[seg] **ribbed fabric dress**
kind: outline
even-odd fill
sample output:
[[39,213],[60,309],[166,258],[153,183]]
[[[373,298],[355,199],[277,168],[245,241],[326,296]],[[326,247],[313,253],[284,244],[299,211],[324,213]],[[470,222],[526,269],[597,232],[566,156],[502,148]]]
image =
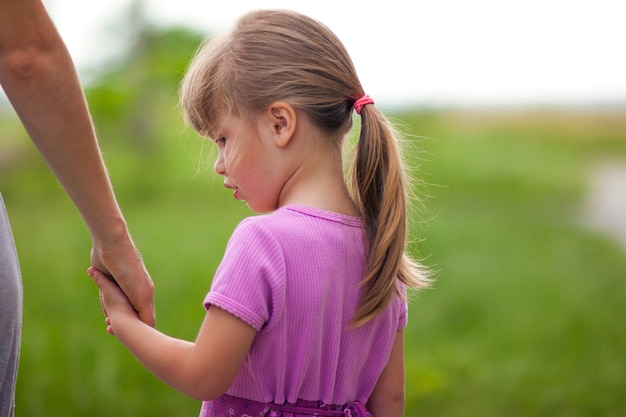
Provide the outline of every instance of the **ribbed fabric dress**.
[[[233,384],[226,393],[233,396],[268,403],[294,403],[298,400],[322,401],[327,404],[344,404],[354,401],[366,402],[389,357],[395,334],[407,323],[407,303],[397,296],[382,314],[357,329],[348,329],[361,295],[359,283],[363,277],[365,261],[365,248],[360,219],[303,206],[287,205],[270,214],[248,218],[239,224],[228,243],[225,255],[215,275],[211,289],[204,302],[206,308],[215,305],[242,319],[258,331],[247,358]],[[211,407],[206,401],[202,408]]]

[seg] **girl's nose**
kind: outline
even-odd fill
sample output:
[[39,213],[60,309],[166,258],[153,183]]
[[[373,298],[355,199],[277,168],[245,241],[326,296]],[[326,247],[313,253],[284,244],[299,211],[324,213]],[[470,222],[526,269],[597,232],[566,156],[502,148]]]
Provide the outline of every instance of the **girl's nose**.
[[219,175],[223,176],[226,174],[225,163],[224,165],[224,160],[221,150],[218,154],[217,158],[214,165],[214,171]]

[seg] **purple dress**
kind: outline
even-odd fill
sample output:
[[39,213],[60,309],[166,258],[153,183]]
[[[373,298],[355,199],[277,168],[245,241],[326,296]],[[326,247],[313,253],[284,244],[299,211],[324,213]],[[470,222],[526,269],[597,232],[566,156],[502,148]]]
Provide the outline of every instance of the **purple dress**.
[[[298,404],[302,401],[343,406],[352,403],[366,403],[388,361],[392,346],[398,331],[407,325],[407,303],[402,297],[395,297],[384,311],[366,324],[355,329],[348,327],[360,299],[361,291],[359,285],[364,273],[365,247],[360,219],[303,206],[288,205],[271,214],[251,217],[240,223],[230,239],[223,259],[215,275],[211,290],[205,299],[205,307],[217,306],[236,316],[257,330],[251,349],[232,385],[226,392],[228,396],[265,404]],[[219,408],[215,400],[203,403],[202,415],[216,416],[208,411]]]

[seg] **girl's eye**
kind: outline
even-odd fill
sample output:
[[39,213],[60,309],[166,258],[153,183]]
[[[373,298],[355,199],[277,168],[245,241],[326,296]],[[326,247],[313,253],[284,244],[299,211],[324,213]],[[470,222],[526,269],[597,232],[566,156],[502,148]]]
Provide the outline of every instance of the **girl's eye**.
[[220,145],[224,145],[226,141],[226,138],[224,137],[217,137],[219,138],[215,139],[215,143],[219,146]]

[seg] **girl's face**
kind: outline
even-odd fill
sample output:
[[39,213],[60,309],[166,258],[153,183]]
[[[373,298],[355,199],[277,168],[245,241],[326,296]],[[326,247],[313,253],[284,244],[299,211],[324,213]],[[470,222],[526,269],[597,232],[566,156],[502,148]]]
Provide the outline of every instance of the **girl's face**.
[[278,208],[280,195],[286,181],[285,170],[276,154],[279,150],[270,136],[256,122],[251,126],[235,115],[230,115],[225,117],[222,123],[222,127],[214,141],[218,147],[218,155],[214,165],[215,172],[224,177],[224,187],[233,190],[234,199],[245,201],[253,212],[269,212]]

